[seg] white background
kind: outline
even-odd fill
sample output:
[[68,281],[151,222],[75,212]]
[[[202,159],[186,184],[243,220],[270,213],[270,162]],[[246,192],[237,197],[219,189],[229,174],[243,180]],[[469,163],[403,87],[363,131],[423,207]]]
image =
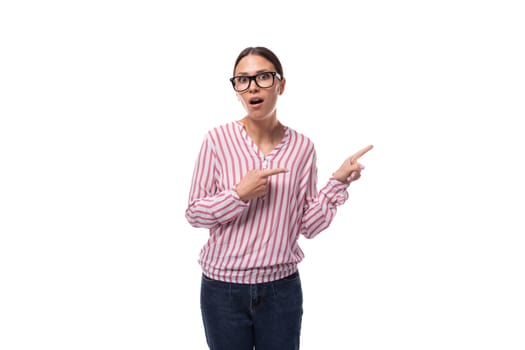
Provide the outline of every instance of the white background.
[[305,299],[301,349],[506,349],[525,349],[525,279],[523,132],[525,84],[524,13],[516,1],[262,1],[3,1],[0,6],[0,349],[98,349],[206,349],[199,307],[200,269],[197,263],[198,252],[208,236],[206,230],[192,228],[184,218],[193,166],[204,133],[213,126],[243,117],[243,111],[228,82],[236,55],[247,46],[267,46],[280,56],[288,83],[277,110],[282,123],[308,135],[315,142],[319,158],[319,180],[322,185],[345,158],[370,142],[376,147],[361,160],[366,166],[362,179],[351,186],[349,201],[340,209],[332,226],[313,240],[300,240],[307,257],[300,265]]

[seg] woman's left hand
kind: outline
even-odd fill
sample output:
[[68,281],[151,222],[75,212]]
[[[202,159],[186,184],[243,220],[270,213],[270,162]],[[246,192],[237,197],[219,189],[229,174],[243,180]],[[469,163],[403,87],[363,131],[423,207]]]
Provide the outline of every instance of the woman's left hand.
[[333,173],[333,178],[339,181],[347,184],[360,178],[361,174],[361,170],[363,170],[364,166],[358,162],[359,158],[372,149],[374,145],[368,145],[353,155],[347,158],[336,172]]

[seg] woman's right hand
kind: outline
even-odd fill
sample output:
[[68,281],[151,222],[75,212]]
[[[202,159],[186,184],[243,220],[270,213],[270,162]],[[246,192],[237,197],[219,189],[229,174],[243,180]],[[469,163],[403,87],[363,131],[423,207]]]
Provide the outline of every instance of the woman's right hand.
[[235,189],[238,195],[241,200],[246,201],[260,197],[264,196],[268,190],[268,177],[289,171],[284,168],[276,168],[272,169],[263,170],[257,169],[249,171],[240,181],[236,186]]

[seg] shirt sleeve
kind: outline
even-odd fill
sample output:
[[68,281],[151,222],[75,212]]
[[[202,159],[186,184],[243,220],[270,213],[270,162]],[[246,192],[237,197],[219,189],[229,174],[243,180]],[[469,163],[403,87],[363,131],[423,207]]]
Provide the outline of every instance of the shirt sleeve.
[[226,189],[221,191],[218,186],[219,176],[216,153],[209,137],[206,137],[202,145],[196,162],[191,184],[188,202],[188,206],[185,213],[186,218],[191,225],[195,227],[208,228],[227,223],[240,216],[248,204],[240,199],[234,189]]
[[321,190],[317,193],[317,169],[315,151],[310,172],[310,178],[308,186],[307,196],[303,212],[302,227],[302,234],[307,238],[312,238],[324,230],[329,227],[335,216],[337,211],[337,207],[345,203],[348,198],[348,194],[347,189],[349,185],[341,182],[332,177]]

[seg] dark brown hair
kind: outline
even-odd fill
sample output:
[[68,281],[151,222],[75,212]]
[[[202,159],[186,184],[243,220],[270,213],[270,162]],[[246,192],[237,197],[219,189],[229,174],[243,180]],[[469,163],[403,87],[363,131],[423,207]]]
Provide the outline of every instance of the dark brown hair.
[[235,74],[235,70],[240,60],[245,57],[249,55],[258,55],[263,57],[269,61],[273,64],[277,72],[284,78],[282,66],[278,58],[272,51],[265,47],[247,47],[239,54],[235,62],[234,69],[234,76]]

